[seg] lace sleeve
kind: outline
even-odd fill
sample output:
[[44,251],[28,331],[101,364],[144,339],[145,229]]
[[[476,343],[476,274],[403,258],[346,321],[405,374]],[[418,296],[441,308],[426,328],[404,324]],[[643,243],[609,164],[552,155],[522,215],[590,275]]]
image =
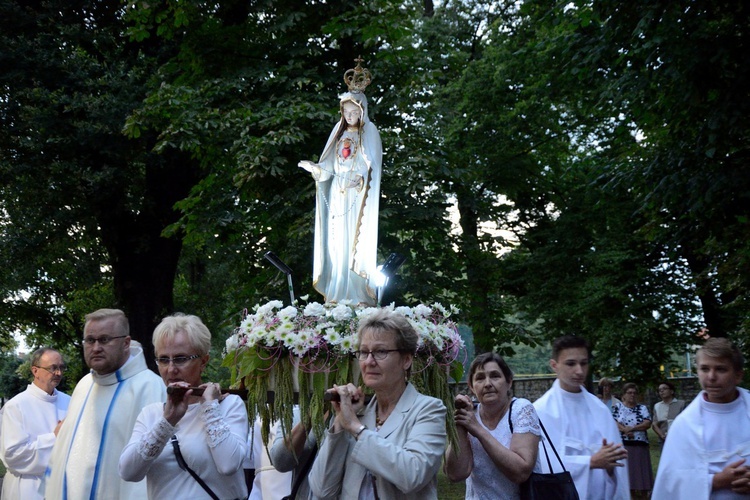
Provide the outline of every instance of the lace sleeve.
[[214,448],[228,437],[230,433],[230,428],[223,420],[218,401],[202,402],[200,415],[207,433],[209,447]]
[[152,429],[148,432],[143,434],[137,448],[138,455],[145,461],[152,461],[161,453],[164,447],[176,429],[172,426],[162,417]]
[[541,431],[539,424],[539,419],[533,405],[527,399],[517,399],[514,404],[511,417],[513,420],[513,434],[530,433],[540,437]]

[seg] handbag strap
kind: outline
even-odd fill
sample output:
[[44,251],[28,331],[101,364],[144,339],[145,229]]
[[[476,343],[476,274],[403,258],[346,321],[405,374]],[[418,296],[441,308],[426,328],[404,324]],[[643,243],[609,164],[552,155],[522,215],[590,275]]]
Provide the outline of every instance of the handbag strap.
[[219,500],[219,498],[211,489],[187,464],[182,456],[176,435],[172,435],[171,441],[177,462],[180,468],[188,472],[199,484],[213,500]]
[[303,467],[296,476],[290,494],[284,498],[294,500],[303,481],[306,479],[309,472],[317,454],[318,448],[317,443],[316,443],[305,463]]
[[[541,440],[545,454],[546,459],[550,473],[552,473],[553,469],[551,463],[546,447],[544,438],[549,442],[552,449],[564,472],[568,472],[567,471],[544,426],[540,418],[539,420],[539,424],[544,434],[544,436]],[[515,401],[515,398],[511,400],[508,412],[508,417],[509,427],[512,435],[513,431],[513,424],[511,416],[512,414],[512,408]]]
[[[563,462],[560,457],[543,424],[540,418],[539,423],[542,430],[554,453],[564,472],[567,472]],[[548,455],[547,460],[550,472],[551,474],[553,471]],[[544,440],[543,443],[545,454],[547,454],[546,446],[544,446]]]

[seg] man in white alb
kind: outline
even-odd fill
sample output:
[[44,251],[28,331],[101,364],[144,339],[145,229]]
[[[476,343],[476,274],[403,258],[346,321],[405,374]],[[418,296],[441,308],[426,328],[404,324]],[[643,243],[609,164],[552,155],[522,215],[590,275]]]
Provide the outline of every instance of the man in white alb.
[[165,401],[166,389],[162,379],[147,367],[142,348],[130,338],[128,320],[122,311],[115,309],[100,309],[86,316],[83,339],[85,360],[91,371],[77,384],[72,396],[67,417],[60,430],[42,486],[45,500],[70,499],[147,499],[146,481],[128,482],[121,479],[118,472],[120,455],[128,442],[141,409],[148,404]]
[[2,484],[2,498],[31,500],[43,498],[38,493],[39,486],[50,458],[52,449],[62,421],[67,413],[70,397],[56,389],[62,379],[66,367],[59,352],[50,348],[44,347],[35,351],[30,358],[31,371],[34,378],[25,391],[12,398],[4,407],[0,445],[0,457],[7,466],[7,471]]

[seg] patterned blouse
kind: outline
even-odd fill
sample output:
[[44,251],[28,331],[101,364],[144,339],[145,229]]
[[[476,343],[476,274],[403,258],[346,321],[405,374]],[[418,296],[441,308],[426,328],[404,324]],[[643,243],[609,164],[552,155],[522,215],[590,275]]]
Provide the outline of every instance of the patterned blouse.
[[[652,421],[648,408],[645,405],[637,404],[632,409],[621,403],[614,406],[612,410],[613,416],[616,421],[622,425],[631,427],[641,424],[645,420]],[[633,431],[633,437],[629,437],[625,434],[621,433],[621,437],[624,442],[629,441],[636,441],[648,443],[647,431]]]

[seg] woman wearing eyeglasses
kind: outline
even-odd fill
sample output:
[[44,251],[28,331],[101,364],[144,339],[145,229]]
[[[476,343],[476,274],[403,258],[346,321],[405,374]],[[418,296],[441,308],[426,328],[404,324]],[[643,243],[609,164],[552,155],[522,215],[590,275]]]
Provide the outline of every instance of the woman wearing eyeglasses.
[[408,380],[418,341],[417,333],[405,317],[389,310],[381,309],[360,322],[358,337],[359,349],[356,353],[364,384],[375,393],[372,399],[365,407],[363,390],[351,384],[336,386],[330,391],[338,394],[341,402],[332,402],[335,413],[334,421],[325,436],[309,477],[310,488],[315,498],[422,499],[437,499],[437,475],[445,448],[445,406],[437,399],[420,394]]
[[623,384],[622,393],[622,402],[613,408],[613,416],[621,433],[623,443],[627,451],[628,472],[632,497],[637,498],[644,496],[648,498],[654,483],[647,431],[652,424],[651,416],[646,405],[637,403],[638,393],[638,387],[633,382]]
[[154,331],[153,339],[160,375],[168,388],[202,387],[202,396],[194,395],[192,390],[168,390],[167,402],[146,406],[139,415],[130,440],[120,458],[119,469],[121,477],[128,481],[139,481],[146,477],[149,498],[217,498],[224,499],[247,498],[247,491],[242,464],[247,452],[248,419],[245,404],[237,395],[222,395],[219,383],[201,383],[201,375],[208,362],[211,334],[199,317],[177,314],[163,319]]

